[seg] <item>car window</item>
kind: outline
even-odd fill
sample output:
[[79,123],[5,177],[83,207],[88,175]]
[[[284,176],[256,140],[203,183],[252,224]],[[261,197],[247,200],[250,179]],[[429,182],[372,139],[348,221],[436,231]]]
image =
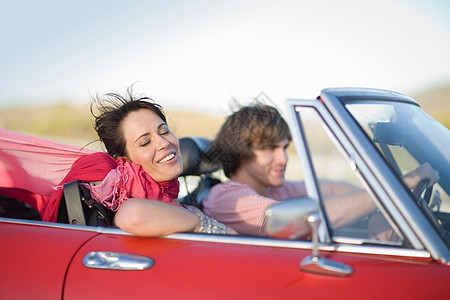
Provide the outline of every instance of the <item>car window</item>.
[[356,102],[347,103],[346,107],[380,152],[396,174],[400,177],[415,169],[424,163],[429,163],[431,167],[439,172],[440,180],[432,186],[427,189],[411,191],[416,203],[437,229],[450,247],[450,239],[449,235],[450,227],[450,181],[449,173],[450,165],[450,135],[449,130],[428,115],[418,107],[401,103],[397,103],[374,101],[370,103],[360,103]]
[[[364,180],[352,168],[350,160],[337,142],[332,132],[326,125],[314,108],[302,107],[299,111],[316,175],[319,181],[321,199],[325,214],[327,218],[331,236],[334,241],[347,241],[355,243],[363,243],[368,242],[373,243],[394,244],[398,245],[403,243],[402,234],[396,228],[394,224],[377,204],[372,193],[366,187]],[[352,201],[352,205],[347,205],[343,208],[326,204],[335,201],[338,197],[342,201]],[[368,211],[360,214],[357,211],[360,203],[369,203]],[[340,217],[339,215],[349,216],[345,221],[334,224],[332,221]],[[342,208],[348,210],[343,212]]]

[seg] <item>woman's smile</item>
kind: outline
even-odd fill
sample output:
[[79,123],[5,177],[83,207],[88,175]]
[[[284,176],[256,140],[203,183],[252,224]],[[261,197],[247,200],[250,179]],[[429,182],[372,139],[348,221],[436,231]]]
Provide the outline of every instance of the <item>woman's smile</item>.
[[174,155],[176,154],[172,153],[168,155],[159,161],[157,162],[159,163],[163,163],[168,161],[174,158],[176,156]]

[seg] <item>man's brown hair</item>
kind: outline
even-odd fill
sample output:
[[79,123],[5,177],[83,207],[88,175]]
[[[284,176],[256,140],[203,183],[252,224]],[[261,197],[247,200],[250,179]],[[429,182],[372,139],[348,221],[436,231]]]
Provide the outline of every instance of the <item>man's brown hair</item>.
[[276,108],[259,102],[247,106],[243,106],[237,111],[227,117],[215,139],[212,143],[210,154],[212,158],[220,162],[227,177],[231,177],[237,170],[241,166],[242,162],[250,160],[254,158],[253,149],[266,149],[274,146],[280,141],[284,139],[291,140],[291,134],[287,123]]

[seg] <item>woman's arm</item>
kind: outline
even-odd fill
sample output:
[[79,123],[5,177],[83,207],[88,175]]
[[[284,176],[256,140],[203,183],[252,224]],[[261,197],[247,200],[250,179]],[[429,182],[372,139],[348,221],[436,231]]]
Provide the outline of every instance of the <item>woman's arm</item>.
[[140,236],[156,236],[167,235],[179,232],[192,232],[200,222],[199,217],[182,207],[172,205],[158,201],[136,198],[132,198],[123,203],[118,210],[114,219],[115,225],[121,229],[129,233]]

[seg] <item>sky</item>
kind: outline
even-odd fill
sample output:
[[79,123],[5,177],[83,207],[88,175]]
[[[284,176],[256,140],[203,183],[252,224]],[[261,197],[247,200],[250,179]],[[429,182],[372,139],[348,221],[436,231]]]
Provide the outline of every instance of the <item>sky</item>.
[[288,98],[314,99],[323,88],[349,86],[389,89],[411,96],[424,90],[450,82],[450,0],[290,0],[267,1],[263,0],[177,0],[147,1],[97,0],[50,1],[0,0],[0,107],[45,105],[62,101],[83,105],[87,104],[93,96],[110,92],[123,93],[132,84],[137,94],[151,97],[166,108],[193,110],[228,115],[231,98],[244,103],[264,92],[278,107],[284,107],[284,100]]

